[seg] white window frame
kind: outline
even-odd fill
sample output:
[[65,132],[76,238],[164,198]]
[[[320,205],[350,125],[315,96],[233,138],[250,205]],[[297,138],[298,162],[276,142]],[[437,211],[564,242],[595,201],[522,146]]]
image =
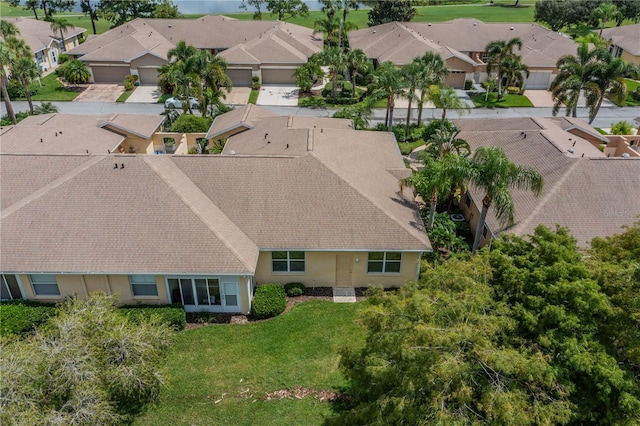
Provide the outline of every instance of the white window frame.
[[[393,274],[400,274],[402,265],[402,252],[390,251],[386,251],[382,252],[368,252],[367,270],[367,274],[386,274],[384,275]],[[372,263],[378,264],[382,264],[382,271],[370,271],[370,267]],[[380,259],[371,259],[371,253],[382,253],[384,258]],[[389,265],[398,265],[398,271],[387,271]],[[391,253],[400,255],[400,259],[388,259],[388,254],[392,254]]]
[[[271,252],[271,266],[272,272],[277,274],[281,273],[300,274],[304,274],[306,271],[306,252],[299,250],[276,250]],[[278,263],[286,262],[286,270],[276,270],[274,267],[274,262],[280,262]],[[286,253],[286,258],[278,259],[273,258],[274,253],[282,253],[280,252]],[[302,262],[302,269],[293,269],[292,271],[291,264],[297,262]],[[294,258],[291,257],[291,253],[302,253],[302,259]]]
[[[60,292],[56,277],[54,274],[33,274],[28,276],[35,296],[61,296]],[[38,290],[38,286],[43,286],[46,285],[55,285],[57,293],[40,293]]]
[[[158,291],[156,277],[155,275],[147,274],[136,274],[134,275],[129,275],[130,286],[133,297],[158,297]],[[155,291],[155,294],[136,294],[136,286],[145,286],[141,288],[149,287],[153,287]]]

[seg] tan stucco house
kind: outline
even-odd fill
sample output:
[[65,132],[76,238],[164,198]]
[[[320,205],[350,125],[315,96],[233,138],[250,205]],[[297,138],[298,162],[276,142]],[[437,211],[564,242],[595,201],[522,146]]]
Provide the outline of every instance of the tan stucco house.
[[[217,118],[207,136],[228,140],[222,155],[159,155],[165,134],[158,131],[160,117],[118,115],[99,117],[58,114],[34,116],[0,131],[0,237],[2,245],[0,260],[2,299],[23,298],[53,302],[72,295],[86,297],[91,291],[117,292],[122,303],[182,303],[187,311],[249,312],[254,286],[272,282],[301,282],[310,287],[400,286],[417,278],[421,253],[432,250],[411,192],[397,183],[408,173],[391,133],[354,131],[349,120],[338,120],[274,116],[254,106],[247,106]],[[184,136],[179,144],[194,143]]]
[[[537,198],[530,191],[512,190],[515,210],[515,224],[510,228],[497,221],[493,207],[489,210],[482,245],[489,244],[492,238],[504,232],[511,232],[521,235],[533,234],[536,225],[543,224],[553,229],[557,224],[568,228],[576,238],[580,247],[586,247],[593,238],[606,236],[621,232],[622,225],[633,225],[640,217],[640,157],[637,144],[616,156],[616,149],[607,147],[610,141],[585,122],[575,118],[552,118],[467,119],[454,121],[461,131],[458,137],[468,141],[473,151],[482,146],[499,146],[516,164],[535,168],[544,177],[544,189]],[[460,202],[460,208],[474,231],[477,224],[484,194],[480,189],[470,186]]]
[[311,29],[280,21],[243,21],[219,15],[211,15],[196,19],[136,19],[86,41],[83,45],[71,50],[69,54],[85,62],[92,72],[92,83],[121,83],[127,75],[138,75],[141,85],[157,85],[158,68],[167,62],[167,53],[181,40],[199,49],[207,50],[224,58],[228,65],[227,73],[235,86],[250,86],[254,75],[265,84],[296,84],[292,73],[296,68],[305,64],[310,56],[322,50],[323,43],[321,38],[314,35]]
[[611,55],[615,57],[620,57],[630,64],[640,65],[640,24],[636,24],[634,25],[628,25],[604,29],[602,32],[602,36],[608,43],[608,50]]
[[42,71],[46,71],[57,68],[59,55],[68,51],[79,45],[84,33],[87,29],[75,27],[72,27],[62,32],[64,39],[62,40],[59,32],[55,33],[51,30],[50,23],[44,21],[20,17],[16,18],[3,19],[16,25],[20,33],[18,37],[23,38],[34,54],[34,59],[36,63]]
[[518,36],[523,42],[523,49],[514,51],[530,69],[530,74],[525,83],[526,89],[548,89],[557,72],[556,63],[561,56],[576,53],[576,45],[570,38],[534,23],[529,24],[517,23],[485,23],[476,19],[466,18],[436,23],[418,22],[393,22],[367,28],[349,33],[350,47],[362,49],[374,63],[378,62],[391,61],[400,66],[405,65],[417,56],[421,56],[428,51],[440,54],[451,71],[444,84],[457,88],[463,88],[465,79],[479,83],[487,80],[486,65],[487,56],[484,50],[489,42],[496,40],[509,40]]

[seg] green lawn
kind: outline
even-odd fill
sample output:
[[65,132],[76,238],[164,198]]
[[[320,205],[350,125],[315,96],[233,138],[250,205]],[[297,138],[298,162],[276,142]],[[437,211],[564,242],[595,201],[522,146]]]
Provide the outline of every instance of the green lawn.
[[[32,96],[33,101],[70,101],[76,98],[79,94],[79,92],[65,89],[56,77],[55,73],[52,73],[42,79],[42,88],[38,82],[32,83],[31,88],[38,90],[37,94]],[[18,100],[26,100],[24,99],[15,99]]]
[[633,80],[629,79],[625,79],[626,84],[628,93],[623,104],[617,106],[640,106],[640,101],[634,100],[632,97],[632,92],[636,90],[640,85],[640,81]]
[[252,89],[250,93],[250,98],[249,96],[248,103],[250,104],[254,104],[254,106],[257,102],[257,101],[259,94],[259,90]]
[[131,95],[134,91],[135,90],[130,90],[132,91],[126,91],[121,94],[116,100],[117,103],[124,103]]
[[[24,10],[23,6],[16,7],[12,7],[5,1],[0,1],[0,16],[3,18],[17,17],[22,16],[30,18],[34,18],[34,13],[30,10]],[[87,29],[85,36],[93,33],[90,19],[82,14],[81,12],[65,12],[55,15],[65,15],[65,17],[72,25]],[[96,21],[96,30],[98,34],[100,34],[108,30],[112,24],[108,21],[103,19]],[[37,9],[39,19],[44,18],[44,13],[41,9]]]
[[245,325],[214,325],[180,332],[168,358],[169,385],[162,393],[160,402],[152,406],[134,422],[139,425],[321,425],[325,417],[333,414],[332,405],[309,396],[303,399],[264,400],[265,393],[300,387],[319,390],[337,390],[346,384],[338,369],[339,349],[347,345],[356,346],[363,344],[364,330],[354,323],[359,304],[339,304],[323,301],[311,301],[297,305],[290,311],[271,320]]
[[534,107],[531,102],[526,96],[522,95],[504,94],[502,99],[498,102],[497,98],[497,94],[493,92],[489,94],[488,100],[486,103],[484,94],[472,96],[471,99],[476,107],[481,108],[485,107],[488,108],[501,108],[524,107]]

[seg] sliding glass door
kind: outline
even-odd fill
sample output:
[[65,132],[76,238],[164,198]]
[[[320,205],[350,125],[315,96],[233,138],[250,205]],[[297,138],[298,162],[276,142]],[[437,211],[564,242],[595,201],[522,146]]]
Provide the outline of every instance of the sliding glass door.
[[203,310],[217,312],[240,312],[239,293],[239,287],[237,279],[233,282],[231,278],[223,278],[224,281],[216,277],[168,277],[167,282],[172,303],[179,303],[184,305],[186,311],[199,311]]

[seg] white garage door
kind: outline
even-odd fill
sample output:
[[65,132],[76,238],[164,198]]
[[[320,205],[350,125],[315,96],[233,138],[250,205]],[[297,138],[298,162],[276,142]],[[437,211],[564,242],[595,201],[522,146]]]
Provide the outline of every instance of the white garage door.
[[153,86],[157,85],[158,73],[158,68],[138,68],[139,81],[140,85],[153,85]]
[[286,69],[266,69],[262,68],[262,84],[291,84],[296,85],[296,80],[294,76],[293,77],[294,68]]
[[532,71],[526,81],[525,89],[543,89],[545,90],[548,89],[550,83],[552,72],[550,71]]
[[251,86],[252,82],[252,73],[250,69],[230,69],[228,68],[226,72],[229,77],[232,81],[233,86],[238,87],[246,87]]
[[130,70],[129,66],[100,66],[92,65],[91,68],[93,73],[94,83],[114,83],[123,84],[125,77],[130,74]]

